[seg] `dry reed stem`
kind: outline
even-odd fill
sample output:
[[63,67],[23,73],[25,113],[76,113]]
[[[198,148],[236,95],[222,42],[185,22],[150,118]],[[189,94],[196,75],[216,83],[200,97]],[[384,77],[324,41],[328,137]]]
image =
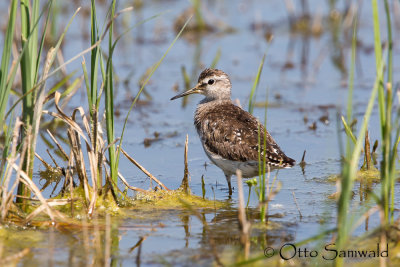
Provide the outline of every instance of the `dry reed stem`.
[[90,126],[83,108],[82,107],[78,107],[73,110],[71,118],[74,121],[76,121],[76,115],[78,111],[82,119],[85,129],[89,136],[89,138],[91,138],[90,133]]
[[7,166],[7,170],[2,188],[2,199],[0,208],[1,212],[1,220],[3,221],[7,215],[8,211],[9,208],[13,198],[12,197],[16,182],[14,182],[13,188],[8,193],[7,191],[10,181],[12,172],[12,168],[10,168],[15,162],[17,158],[16,154],[16,150],[19,133],[19,129],[21,128],[22,124],[22,123],[19,118],[17,116],[16,121],[14,127],[12,141],[11,153],[8,161],[9,165]]
[[[98,176],[98,171],[99,161],[93,146],[96,146],[97,141],[97,137],[94,137],[91,133],[90,126],[84,111],[82,107],[75,108],[73,112],[71,118],[64,113],[59,106],[60,95],[57,91],[55,94],[55,102],[57,110],[61,114],[47,113],[60,118],[64,120],[71,128],[68,135],[73,149],[75,161],[79,178],[84,187],[86,201],[89,203],[88,214],[92,216],[97,198],[97,184],[96,179]],[[80,141],[81,136],[84,140],[86,145],[89,161],[93,191],[92,195],[90,198],[88,180],[85,165],[82,149]],[[89,136],[90,143],[86,137],[86,136],[82,130],[76,122],[76,116],[78,111],[82,119],[85,129]],[[61,147],[59,144],[58,146],[61,151]],[[65,152],[63,154],[68,158]],[[73,129],[75,133],[72,132]],[[97,130],[96,133],[97,136]]]
[[241,232],[240,239],[241,242],[244,247],[245,255],[245,259],[248,259],[250,247],[249,236],[251,224],[247,221],[244,200],[244,196],[242,180],[242,173],[240,170],[236,170],[237,181],[238,185],[238,212],[239,228]]
[[[67,198],[65,199],[45,199],[48,204],[49,202],[49,206],[52,206],[65,205],[71,202],[72,201],[72,199],[71,198]],[[29,198],[22,196],[19,197],[24,198],[31,201],[36,202],[40,202],[40,200],[35,198]],[[74,199],[73,198],[74,202],[76,200],[78,200],[78,198]]]
[[266,214],[265,212],[268,221],[269,206],[269,202],[272,198],[273,197],[271,191],[273,188],[274,183],[270,188],[270,183],[269,185],[270,179],[270,165],[267,165],[267,172],[266,189],[267,198],[266,207]]
[[355,223],[352,227],[352,230],[349,232],[352,232],[356,230],[361,224],[375,213],[375,212],[380,211],[380,207],[379,206],[375,206],[373,207],[372,207],[361,216]]
[[92,196],[89,207],[88,211],[88,215],[91,216],[94,210],[97,198],[97,184],[95,179],[97,178],[97,158],[94,154],[90,149],[90,147],[86,143],[87,147],[88,155],[90,168],[91,172],[92,184],[93,189]]
[[52,166],[50,165],[42,159],[39,155],[39,153],[38,155],[35,151],[35,155],[42,163],[47,169],[52,169]]
[[[86,143],[88,143],[85,136],[84,136],[82,131],[79,128],[78,132],[75,127],[68,123],[71,127],[67,132],[68,137],[71,145],[71,149],[73,157],[75,160],[75,164],[77,173],[80,180],[84,187],[85,196],[86,200],[88,203],[90,202],[89,195],[88,185],[86,175],[86,171],[82,152],[81,147],[79,135],[84,137],[83,138],[85,139]],[[50,112],[51,113],[45,112],[47,113],[54,116],[55,115],[59,115],[54,113]],[[66,119],[62,116],[56,116],[62,119]],[[65,120],[66,122],[70,120],[70,118],[67,119],[69,120]],[[72,131],[75,130],[75,132]]]
[[129,249],[129,253],[133,252],[137,247],[141,246],[141,245],[143,242],[144,241],[147,239],[147,235],[145,236],[141,236],[138,241],[134,246]]
[[[27,154],[26,158],[25,156],[21,156],[21,162],[20,160],[21,170],[23,170],[23,168],[22,167],[24,163],[26,164],[26,170],[30,170],[30,166],[31,162],[30,160],[31,156],[30,155],[31,151],[30,149],[32,141],[32,125],[24,125],[26,126],[26,130],[25,139],[27,139],[27,142],[23,141],[23,146],[24,144],[23,151],[24,151],[22,154],[26,153]],[[23,160],[27,159],[27,162],[23,162],[25,161]]]
[[[141,265],[141,258],[142,252],[141,254],[142,248],[142,242],[140,242],[137,255],[136,256],[136,265],[139,266]],[[143,240],[143,238],[140,239]]]
[[169,191],[171,190],[169,189],[160,181],[150,173],[135,160],[131,157],[129,156],[125,150],[121,148],[121,151],[127,158],[129,160],[136,166],[151,179],[155,181],[158,184],[166,190]]
[[67,161],[69,161],[69,158],[65,151],[61,146],[60,144],[50,131],[47,128],[47,132],[50,137],[56,145],[60,151]]
[[74,212],[73,205],[74,198],[73,195],[73,179],[72,169],[73,159],[73,153],[74,152],[70,151],[70,155],[68,161],[68,166],[66,170],[65,168],[65,178],[63,187],[60,192],[64,192],[64,189],[65,191],[67,187],[67,183],[69,183],[69,187],[71,202],[71,215],[73,218],[73,210]]
[[371,166],[371,154],[369,138],[369,133],[367,129],[365,132],[365,149],[364,158],[367,170],[370,170]]
[[132,190],[142,192],[147,192],[149,191],[136,187],[132,186],[131,187],[121,173],[118,170],[118,176],[124,184],[127,187]]
[[38,188],[25,172],[21,170],[19,166],[18,167],[15,163],[11,165],[14,169],[20,173],[19,180],[20,181],[29,187],[29,188],[38,198],[43,205],[44,205],[46,212],[53,222],[54,220],[55,222],[55,218],[58,217],[63,220],[64,219],[65,219],[63,215],[55,211],[56,215],[52,214],[54,213],[50,207],[46,200],[42,195],[39,189]]
[[[90,138],[92,142],[92,147],[86,142],[86,146],[87,152],[88,155],[91,174],[92,185],[93,189],[92,197],[90,203],[88,211],[88,215],[91,216],[94,210],[95,205],[97,198],[97,184],[96,180],[98,176],[98,159],[96,156],[96,150],[91,148],[96,146],[94,142],[97,138],[90,136]],[[75,121],[75,112],[79,110],[84,123],[84,125],[88,134],[90,135],[90,127],[82,108],[79,109],[75,109],[73,113],[72,117]],[[94,124],[97,125],[97,123]]]
[[[68,136],[70,140],[78,174],[80,180],[84,187],[86,201],[89,203],[88,214],[92,216],[97,198],[97,184],[96,180],[98,176],[98,168],[99,170],[101,156],[96,155],[96,150],[92,148],[97,148],[97,137],[98,139],[97,131],[94,131],[95,137],[91,132],[90,126],[82,107],[78,107],[72,112],[72,116],[68,117],[59,106],[60,95],[57,91],[55,94],[55,104],[59,114],[46,111],[47,114],[60,118],[66,122],[71,127],[68,131]],[[86,145],[90,168],[93,191],[92,195],[90,198],[88,180],[80,139],[81,136],[84,140]],[[89,141],[83,131],[76,122],[76,116],[78,111],[82,119],[86,131],[89,137]],[[62,147],[58,145],[60,149]],[[94,128],[97,124],[96,122]]]
[[92,146],[94,151],[98,151],[97,148],[98,130],[98,113],[94,104],[92,108],[91,107],[91,112],[93,115],[93,117],[91,117],[91,126],[92,130],[89,132],[91,141],[92,141]]
[[295,195],[294,191],[292,189],[292,193],[295,203],[295,204],[300,216],[300,219],[303,217],[301,212],[296,198]]
[[187,195],[189,192],[189,179],[188,162],[188,136],[187,134],[185,142],[184,155],[184,176],[182,180],[181,185],[180,187],[183,188],[184,191]]
[[[46,81],[44,81],[37,91],[36,93],[38,96],[35,102],[35,104],[32,122],[32,126],[33,130],[28,136],[32,136],[32,144],[30,144],[28,151],[28,158],[29,160],[31,158],[29,154],[34,153],[36,147],[38,134],[42,115],[43,106],[46,95],[45,93]],[[52,47],[51,47],[48,52],[46,58],[46,60],[44,66],[42,77],[45,77],[48,73],[50,69],[53,59],[55,51],[56,50]],[[27,170],[29,170],[29,164],[31,164],[30,160],[28,162],[28,166]]]
[[[64,121],[66,123],[83,138],[86,142],[90,144],[86,136],[78,124],[63,112],[59,106],[60,94],[59,92],[55,92],[55,97],[54,95],[56,109],[60,113],[50,112],[52,111],[43,110],[43,113],[47,114],[60,119]],[[82,108],[78,108],[82,115],[83,110]],[[86,125],[85,121],[84,119],[84,122]]]
[[[38,215],[45,210],[46,210],[46,206],[42,204],[25,218],[25,223],[27,223],[31,221]],[[60,206],[68,204],[70,201],[71,200],[66,200],[53,202],[46,200],[47,204],[51,207],[56,206]],[[60,215],[60,214],[61,213],[57,214]]]
[[[50,152],[49,149],[46,149],[46,151],[49,156],[53,162],[56,168],[61,169],[57,163],[55,159]],[[34,154],[37,155],[37,153]]]
[[16,188],[17,188],[18,184],[19,184],[17,179],[16,178],[10,190],[6,199],[6,202],[4,204],[4,218],[1,219],[4,220],[7,215],[8,211],[11,207],[11,206],[15,206],[12,200],[13,200],[14,196],[13,193]]
[[81,185],[83,185],[85,196],[87,203],[91,202],[90,201],[89,195],[88,186],[86,178],[86,171],[84,167],[84,163],[82,151],[80,150],[80,146],[78,145],[78,141],[76,140],[76,136],[72,131],[72,129],[68,129],[68,136],[71,144],[71,148],[75,160],[75,164],[78,176],[81,183]]

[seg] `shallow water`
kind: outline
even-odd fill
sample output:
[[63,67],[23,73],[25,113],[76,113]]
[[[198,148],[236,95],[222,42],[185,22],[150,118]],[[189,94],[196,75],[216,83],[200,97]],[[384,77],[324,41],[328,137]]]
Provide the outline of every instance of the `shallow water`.
[[[228,189],[222,171],[210,163],[203,150],[193,124],[193,113],[202,96],[190,96],[184,108],[181,100],[169,101],[177,93],[173,89],[177,84],[179,92],[184,89],[181,67],[186,67],[194,85],[201,70],[210,65],[218,50],[222,52],[217,67],[229,74],[233,85],[232,98],[237,99],[246,110],[251,87],[263,54],[267,54],[257,94],[257,102],[265,102],[268,94],[267,128],[286,154],[299,162],[305,149],[307,163],[304,174],[299,166],[279,171],[278,180],[283,187],[270,204],[270,214],[279,214],[270,220],[282,226],[275,230],[253,230],[253,235],[263,240],[252,247],[253,251],[260,253],[267,244],[277,246],[286,242],[297,242],[317,234],[322,230],[334,227],[336,222],[336,203],[327,197],[336,191],[335,183],[327,180],[329,176],[340,172],[340,136],[345,136],[337,122],[337,112],[344,112],[347,99],[347,70],[350,66],[351,44],[344,29],[336,34],[325,18],[333,12],[325,1],[309,1],[311,14],[321,14],[323,18],[323,32],[319,37],[290,32],[284,1],[235,1],[203,1],[203,15],[208,23],[233,27],[234,31],[226,34],[222,28],[191,41],[184,37],[177,42],[156,72],[146,89],[151,99],[141,96],[142,102],[135,107],[130,117],[123,145],[125,150],[141,164],[170,188],[178,188],[183,176],[183,155],[185,136],[189,135],[189,153],[190,188],[195,195],[202,195],[201,176],[205,178],[207,199],[228,200]],[[202,264],[211,264],[213,260],[210,237],[194,214],[184,210],[166,210],[157,215],[134,212],[125,219],[113,219],[117,226],[114,234],[120,237],[112,258],[124,265],[188,265],[193,261]],[[119,84],[114,101],[122,115],[116,118],[117,136],[121,131],[126,112],[139,88],[138,81],[148,68],[161,58],[176,34],[173,30],[174,20],[191,4],[187,1],[154,1],[144,1],[142,7],[120,17],[116,32],[121,33],[127,26],[166,10],[167,12],[135,29],[121,40],[114,56],[115,69]],[[85,264],[81,231],[73,235],[56,231],[43,231],[43,235],[33,248],[34,255],[20,262],[21,266]],[[362,45],[359,49],[353,101],[353,109],[360,123],[374,81],[375,63],[370,2],[365,2],[361,10],[358,35]],[[203,211],[215,239],[218,253],[239,247],[238,226],[236,217],[237,193],[235,188],[230,208]],[[64,58],[68,59],[89,46],[90,18],[81,14],[75,19],[63,45]],[[119,169],[131,185],[147,189],[150,184],[148,178],[123,157]],[[78,5],[59,3],[61,12],[59,19],[60,29]],[[370,137],[373,141],[379,137],[379,119],[375,107],[370,124]],[[77,106],[87,104],[83,87],[65,109],[67,113]],[[399,46],[395,41],[394,54],[394,81],[399,76]],[[251,213],[256,214],[257,199],[253,190],[250,201]],[[76,69],[81,74],[80,59],[67,66],[68,73]],[[144,138],[153,138],[156,131],[161,136],[147,148],[144,144]],[[141,236],[147,236],[140,247],[140,258],[137,249],[129,253]],[[264,108],[254,108],[254,114],[264,121]],[[38,153],[50,162],[43,145],[39,144]],[[265,39],[266,29],[274,35],[270,46]],[[119,1],[118,10],[131,5],[131,1]],[[358,183],[355,187],[354,205],[359,205]],[[378,215],[369,220],[370,230],[378,223]],[[99,5],[98,17],[104,17],[106,5]],[[142,229],[136,225],[153,225],[156,230]],[[361,234],[365,228],[364,222],[354,234]],[[19,245],[8,249],[14,252],[25,246]],[[318,121],[323,116],[327,116],[329,124]],[[301,219],[293,197],[294,192],[301,214]],[[336,5],[339,12],[345,8],[341,2]],[[315,131],[308,127],[316,122]],[[244,185],[246,197],[249,189]],[[37,162],[38,169],[45,168]],[[92,239],[95,232],[88,232]],[[297,6],[297,15],[302,10]],[[236,189],[236,177],[233,181]]]

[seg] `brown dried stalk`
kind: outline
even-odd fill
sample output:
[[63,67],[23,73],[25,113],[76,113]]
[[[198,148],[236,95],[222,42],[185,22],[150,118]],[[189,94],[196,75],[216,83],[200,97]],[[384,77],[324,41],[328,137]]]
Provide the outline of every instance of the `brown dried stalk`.
[[[40,206],[26,217],[25,220],[25,224],[31,221],[38,215],[46,209],[46,206],[42,204],[41,206]],[[51,201],[47,200],[47,203],[49,207],[58,206],[62,206],[67,204],[71,202],[71,199],[59,199],[59,201]],[[61,213],[57,214],[60,215]]]
[[7,171],[5,177],[4,183],[2,187],[2,199],[0,208],[1,212],[1,220],[3,221],[6,217],[8,213],[8,211],[12,203],[13,196],[13,192],[18,183],[18,180],[15,181],[10,191],[7,192],[9,185],[12,173],[12,168],[8,167],[14,164],[17,158],[16,153],[17,142],[19,134],[20,131],[19,131],[23,123],[21,121],[19,117],[17,117],[16,120],[14,127],[12,141],[11,153],[9,158],[8,160],[9,166],[7,167]]
[[60,144],[50,131],[47,128],[47,132],[50,137],[57,146],[60,151],[66,160],[69,161],[69,158],[65,151],[61,146]]
[[188,162],[188,156],[187,158],[188,150],[188,136],[187,134],[185,142],[184,155],[184,176],[182,180],[180,188],[182,188],[187,195],[189,192],[189,179]]
[[295,203],[296,207],[298,210],[300,217],[300,219],[303,217],[300,209],[296,198],[295,195],[294,191],[292,189],[292,193]]
[[39,153],[38,155],[35,151],[35,155],[42,163],[47,169],[52,169],[52,166],[50,165],[42,159],[39,155]]
[[80,144],[80,139],[76,140],[76,135],[74,134],[72,129],[68,129],[68,137],[70,141],[71,145],[71,150],[72,150],[75,161],[76,170],[80,181],[84,188],[85,196],[86,200],[89,204],[89,201],[90,203],[88,186],[86,175],[85,163],[84,162],[83,155]]
[[51,219],[53,221],[55,221],[57,217],[62,220],[66,219],[65,218],[62,214],[56,211],[52,210],[46,200],[42,195],[39,189],[29,177],[19,166],[14,163],[12,166],[14,169],[20,173],[20,176],[18,177],[19,181],[25,184],[38,198],[44,207],[47,214]]
[[127,187],[132,190],[142,192],[147,192],[149,191],[136,187],[132,186],[131,187],[128,183],[125,178],[124,178],[120,172],[118,172],[118,176],[124,184]]
[[135,160],[127,154],[128,153],[121,148],[121,151],[127,158],[129,160],[135,165],[144,173],[151,179],[155,181],[158,184],[166,190],[169,191],[171,190],[169,189],[160,181],[150,173]]
[[239,228],[241,232],[240,236],[240,240],[243,246],[244,246],[245,256],[246,260],[248,258],[250,250],[250,245],[249,236],[251,224],[247,221],[246,217],[245,206],[243,190],[242,179],[242,173],[240,170],[236,170],[237,181],[238,185],[238,210]]

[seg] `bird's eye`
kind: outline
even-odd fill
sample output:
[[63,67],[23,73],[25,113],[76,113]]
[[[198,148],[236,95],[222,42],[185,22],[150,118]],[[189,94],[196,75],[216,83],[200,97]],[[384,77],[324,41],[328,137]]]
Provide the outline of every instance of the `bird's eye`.
[[214,82],[214,79],[210,79],[209,81],[208,79],[208,84],[210,85],[214,84],[215,80]]

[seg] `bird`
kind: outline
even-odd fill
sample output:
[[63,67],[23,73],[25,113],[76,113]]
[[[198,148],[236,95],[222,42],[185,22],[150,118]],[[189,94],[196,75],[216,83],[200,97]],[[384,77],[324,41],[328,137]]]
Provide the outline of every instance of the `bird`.
[[201,72],[196,86],[171,98],[171,100],[193,94],[200,94],[205,96],[197,106],[194,117],[194,125],[200,138],[204,151],[210,160],[224,172],[228,185],[229,191],[229,195],[232,195],[231,177],[236,174],[236,170],[240,170],[243,178],[251,178],[259,175],[259,163],[263,164],[264,158],[267,166],[265,170],[270,170],[282,168],[292,168],[295,164],[295,160],[287,156],[281,149],[264,126],[256,117],[234,104],[231,99],[231,91],[232,85],[229,77],[223,70],[208,68]]

